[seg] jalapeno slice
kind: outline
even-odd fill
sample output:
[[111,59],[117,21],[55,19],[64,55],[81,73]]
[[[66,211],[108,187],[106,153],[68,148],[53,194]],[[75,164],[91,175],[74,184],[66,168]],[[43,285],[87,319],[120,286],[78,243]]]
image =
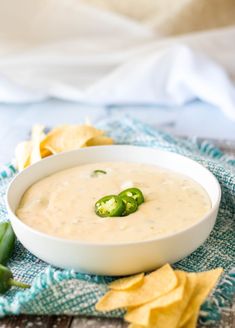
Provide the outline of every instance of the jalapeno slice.
[[125,206],[125,209],[123,213],[122,212],[122,216],[126,216],[130,214],[135,212],[137,210],[138,206],[138,205],[134,198],[126,196],[122,196],[121,198]]
[[132,198],[136,201],[138,205],[142,204],[144,202],[144,198],[143,194],[140,189],[136,188],[130,188],[126,189],[119,194],[120,197],[127,196]]
[[91,173],[91,177],[97,177],[101,176],[105,174],[107,174],[107,172],[103,170],[98,169],[96,170],[95,170]]
[[125,209],[125,206],[122,200],[119,196],[113,195],[109,195],[102,198],[95,203],[95,211],[98,216],[103,217],[114,217],[121,216]]

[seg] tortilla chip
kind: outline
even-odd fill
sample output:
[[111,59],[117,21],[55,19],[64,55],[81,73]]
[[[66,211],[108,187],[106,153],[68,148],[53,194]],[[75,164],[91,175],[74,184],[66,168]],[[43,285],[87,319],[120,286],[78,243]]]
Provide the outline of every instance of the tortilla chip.
[[16,148],[15,153],[17,165],[20,171],[31,164],[35,163],[43,158],[60,152],[67,151],[88,146],[110,145],[114,142],[111,138],[104,136],[104,131],[98,129],[88,124],[83,125],[65,125],[55,128],[45,135],[44,130],[44,126],[40,125],[36,125],[32,128],[32,132],[31,141],[26,141],[19,144]]
[[18,170],[21,171],[30,165],[30,157],[32,148],[32,144],[31,141],[26,141],[19,143],[16,147],[15,151],[16,163]]
[[190,299],[191,299],[193,293],[196,288],[196,284],[197,280],[196,274],[188,275],[187,273],[187,277],[184,291],[183,295],[182,300],[173,304],[168,306],[169,307],[157,309],[152,311],[150,315],[150,321],[148,326],[149,328],[162,327],[169,327],[174,328],[178,327],[178,323],[180,322],[180,319],[186,308]]
[[45,147],[44,149],[40,149],[41,157],[42,158],[44,158],[54,154],[54,152],[49,149],[51,148],[46,149]]
[[144,279],[144,273],[141,273],[136,275],[124,278],[119,279],[114,281],[110,284],[109,283],[109,288],[113,290],[128,290],[134,288],[141,285],[143,283]]
[[170,265],[166,263],[166,265],[144,277],[144,283],[139,287],[134,289],[121,291],[116,291],[112,290],[107,293],[100,299],[96,305],[96,309],[99,311],[110,311],[115,309],[141,305],[151,301],[158,297],[162,296],[176,287],[177,283],[177,277]]
[[150,314],[151,310],[159,308],[165,308],[173,304],[182,300],[184,292],[184,290],[186,282],[186,273],[182,271],[175,271],[176,275],[177,275],[178,281],[177,287],[166,294],[157,298],[157,299],[138,307],[128,311],[124,318],[125,318],[126,321],[137,324],[141,325],[146,326],[149,324]]
[[42,141],[45,137],[44,130],[45,127],[41,125],[34,125],[32,129],[31,139],[32,143],[32,149],[30,157],[30,164],[36,163],[37,162],[41,160],[42,156],[41,157],[40,145]]
[[99,137],[95,137],[87,141],[86,146],[97,146],[106,145],[110,145],[114,143],[112,138],[104,136],[97,136]]
[[41,144],[41,150],[46,149],[50,150],[54,153],[60,153],[58,152],[73,150],[79,148],[84,147],[89,140],[96,137],[102,136],[105,133],[101,130],[99,130],[91,126],[85,125],[66,125],[55,128],[51,131],[48,134]]
[[49,153],[55,155],[53,154],[57,154],[57,152],[54,148],[49,145],[46,146],[42,149],[41,147],[41,154],[45,154]]
[[196,328],[197,326],[197,321],[199,316],[200,308],[198,308],[190,318],[182,327],[183,328]]
[[[216,269],[205,272],[200,272],[196,274],[197,278],[196,288],[195,289],[180,320],[179,328],[180,327],[184,326],[187,322],[194,314],[201,305],[205,300],[209,294],[210,292],[216,284],[219,278],[223,271],[222,267]],[[190,276],[194,274],[189,272],[188,277],[192,277]]]

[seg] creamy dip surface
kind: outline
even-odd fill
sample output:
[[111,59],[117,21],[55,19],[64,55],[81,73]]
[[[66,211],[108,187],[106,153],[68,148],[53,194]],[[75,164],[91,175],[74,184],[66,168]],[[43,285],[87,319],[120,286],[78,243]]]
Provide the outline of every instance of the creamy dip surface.
[[[210,210],[211,206],[209,197],[205,190],[196,182],[180,174],[154,166],[138,163],[116,162],[101,162],[103,163],[88,164],[61,171],[45,178],[32,185],[24,194],[15,214],[27,225],[47,234],[67,239],[101,243],[116,243],[148,240],[174,233],[191,226],[200,220]],[[124,217],[102,218],[96,215],[94,208],[95,202],[105,195],[116,194],[129,187],[137,187],[142,191],[146,201],[141,204],[136,212]],[[92,176],[92,172],[97,169],[106,171],[108,174],[100,174],[96,177]]]

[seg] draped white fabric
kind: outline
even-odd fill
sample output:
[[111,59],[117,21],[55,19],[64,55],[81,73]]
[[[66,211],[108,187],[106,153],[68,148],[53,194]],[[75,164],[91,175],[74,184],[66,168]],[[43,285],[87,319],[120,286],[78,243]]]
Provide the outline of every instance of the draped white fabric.
[[199,98],[218,107],[231,118],[235,120],[235,88],[233,82],[235,78],[235,26],[185,34],[178,36],[159,36],[154,28],[148,25],[113,12],[86,5],[77,0],[20,0],[0,0],[0,102],[16,103],[37,101],[52,97],[70,100],[102,104],[113,103],[117,104],[132,103],[170,105],[180,105],[195,98]]

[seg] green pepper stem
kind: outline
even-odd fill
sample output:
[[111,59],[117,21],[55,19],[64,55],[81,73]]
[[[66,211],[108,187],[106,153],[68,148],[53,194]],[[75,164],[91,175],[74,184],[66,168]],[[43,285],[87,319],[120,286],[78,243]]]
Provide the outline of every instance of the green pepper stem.
[[14,280],[15,279],[9,278],[8,283],[10,286],[14,286],[26,289],[26,288],[30,288],[31,286],[22,282]]

